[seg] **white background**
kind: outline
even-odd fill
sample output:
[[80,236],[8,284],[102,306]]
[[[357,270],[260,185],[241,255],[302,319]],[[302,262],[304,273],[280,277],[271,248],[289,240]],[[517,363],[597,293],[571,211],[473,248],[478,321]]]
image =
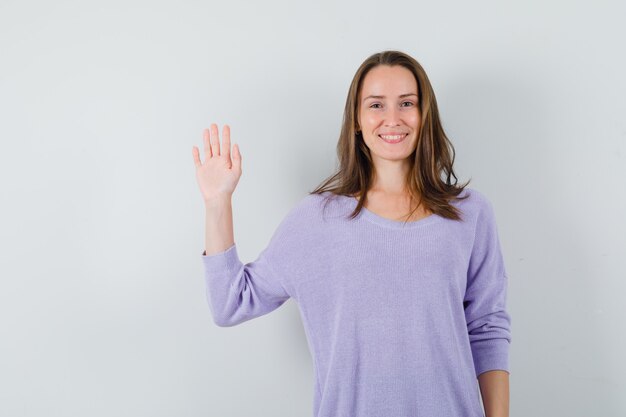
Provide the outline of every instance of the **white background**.
[[444,126],[457,151],[455,167],[459,180],[484,193],[494,205],[509,279],[508,306],[512,319],[511,372],[511,416],[617,417],[626,415],[626,325],[626,286],[625,107],[624,3],[559,1],[397,2],[351,1],[332,3],[285,1],[245,2],[177,1],[0,1],[0,213],[0,416],[307,416],[312,414],[313,369],[297,307],[292,300],[270,314],[229,329],[214,325],[205,298],[201,253],[204,248],[204,206],[196,182],[191,150],[211,122],[231,124],[233,143],[239,143],[243,158],[243,175],[234,196],[235,237],[243,262],[252,261],[268,242],[273,231],[288,210],[332,172],[345,97],[354,71],[368,55],[388,48],[412,54],[426,69],[436,94]]

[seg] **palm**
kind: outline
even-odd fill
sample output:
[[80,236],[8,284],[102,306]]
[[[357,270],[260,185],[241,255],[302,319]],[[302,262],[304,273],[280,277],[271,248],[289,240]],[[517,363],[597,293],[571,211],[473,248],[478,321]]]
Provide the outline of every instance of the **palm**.
[[231,196],[237,186],[241,173],[241,157],[237,144],[233,149],[234,151],[231,159],[230,129],[228,125],[223,126],[223,140],[221,146],[220,144],[217,125],[212,124],[210,129],[205,129],[203,133],[204,151],[205,162],[201,162],[198,148],[194,146],[192,151],[196,170],[196,176],[199,187],[205,201],[220,196]]

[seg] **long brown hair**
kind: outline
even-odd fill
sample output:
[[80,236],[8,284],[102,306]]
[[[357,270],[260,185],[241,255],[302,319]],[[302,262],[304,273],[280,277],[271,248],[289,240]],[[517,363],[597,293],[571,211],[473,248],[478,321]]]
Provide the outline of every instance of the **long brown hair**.
[[[440,121],[435,95],[426,73],[420,64],[412,57],[400,51],[389,50],[373,54],[362,63],[354,76],[349,89],[344,112],[342,126],[337,146],[339,166],[336,172],[325,180],[309,194],[321,194],[329,190],[330,195],[358,196],[358,204],[349,217],[355,218],[364,206],[368,191],[372,184],[373,166],[369,149],[357,131],[359,108],[359,98],[364,78],[370,70],[380,65],[394,66],[399,65],[411,71],[417,82],[421,119],[416,148],[411,156],[412,162],[407,179],[408,190],[412,198],[420,203],[411,212],[407,218],[422,204],[427,210],[449,219],[460,220],[460,211],[449,203],[452,198],[463,199],[468,197],[457,197],[470,182],[457,186],[458,181],[453,169],[455,154],[454,147],[447,137]],[[450,182],[453,176],[454,183]],[[441,178],[443,173],[445,181]]]

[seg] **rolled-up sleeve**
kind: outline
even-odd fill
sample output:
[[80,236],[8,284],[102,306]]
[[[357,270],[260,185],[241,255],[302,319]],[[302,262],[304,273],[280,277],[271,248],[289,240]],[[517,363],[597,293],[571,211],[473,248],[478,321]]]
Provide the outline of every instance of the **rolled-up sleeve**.
[[493,207],[487,199],[483,197],[483,203],[477,216],[475,237],[467,275],[467,285],[464,301],[464,308],[472,354],[477,378],[482,373],[491,370],[503,370],[509,372],[509,351],[511,340],[511,318],[506,308],[508,279],[501,250]]

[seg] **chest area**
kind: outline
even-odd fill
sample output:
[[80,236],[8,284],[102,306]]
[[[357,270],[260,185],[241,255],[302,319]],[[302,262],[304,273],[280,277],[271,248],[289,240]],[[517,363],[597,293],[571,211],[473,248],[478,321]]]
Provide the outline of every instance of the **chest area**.
[[299,297],[302,301],[316,306],[325,305],[330,308],[334,305],[349,306],[353,308],[383,310],[386,306],[393,305],[397,308],[413,308],[417,305],[427,306],[431,303],[441,301],[461,304],[465,293],[468,263],[471,250],[470,245],[460,235],[433,228],[420,230],[403,231],[393,230],[366,231],[335,236],[327,241],[322,250],[308,255],[311,263],[317,265],[317,271],[308,275],[299,285]]

